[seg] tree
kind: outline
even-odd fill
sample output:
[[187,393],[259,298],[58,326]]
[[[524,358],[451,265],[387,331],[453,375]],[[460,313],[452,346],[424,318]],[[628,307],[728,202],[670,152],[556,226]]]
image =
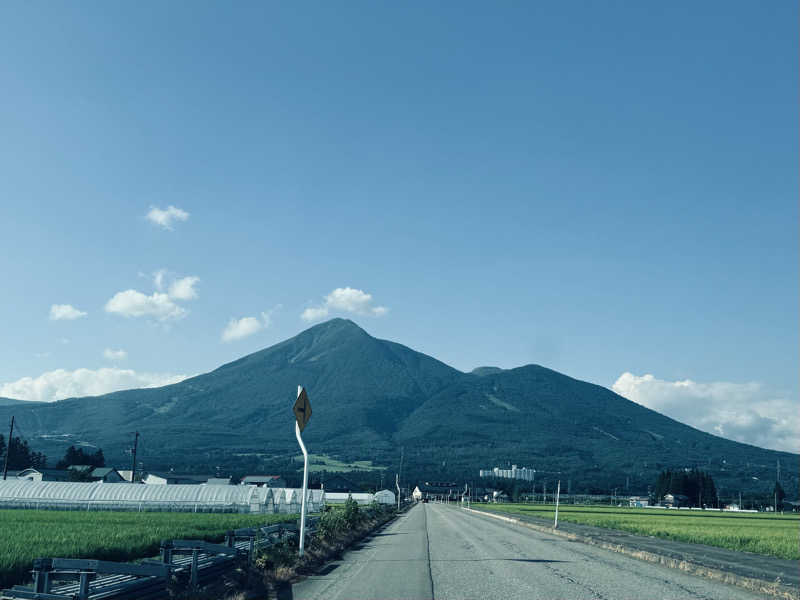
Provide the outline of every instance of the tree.
[[23,440],[19,437],[13,437],[7,446],[5,440],[0,434],[0,456],[4,462],[8,451],[8,468],[11,470],[20,470],[32,467],[35,468],[42,468],[46,467],[46,456],[42,453],[33,451],[28,444],[27,440]]
[[687,497],[688,506],[714,506],[717,502],[717,492],[712,476],[698,469],[673,471],[668,469],[661,472],[657,478],[654,488],[655,501],[661,501],[666,494],[682,495]]
[[57,463],[56,468],[63,469],[76,465],[83,465],[95,467],[105,467],[105,461],[102,449],[99,449],[95,452],[86,451],[82,448],[77,448],[70,446],[66,451],[64,457]]
[[781,507],[786,495],[779,481],[776,481],[773,491],[773,497],[775,504],[775,510],[777,511]]

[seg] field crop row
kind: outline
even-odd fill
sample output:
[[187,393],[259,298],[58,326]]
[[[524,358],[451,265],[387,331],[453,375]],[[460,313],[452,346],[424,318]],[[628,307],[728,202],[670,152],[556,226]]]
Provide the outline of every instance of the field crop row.
[[129,561],[158,554],[161,539],[203,539],[209,541],[221,541],[228,530],[296,519],[298,515],[272,515],[134,512],[85,512],[18,510],[0,510],[0,588],[26,580],[34,558],[45,557],[86,558],[116,561]]
[[[599,527],[621,530],[635,534],[708,545],[795,560],[800,559],[800,514],[747,513],[648,509],[638,508],[561,505],[559,509],[559,521],[567,521]],[[552,520],[554,516],[554,505],[499,504],[486,504],[481,508],[542,518]]]

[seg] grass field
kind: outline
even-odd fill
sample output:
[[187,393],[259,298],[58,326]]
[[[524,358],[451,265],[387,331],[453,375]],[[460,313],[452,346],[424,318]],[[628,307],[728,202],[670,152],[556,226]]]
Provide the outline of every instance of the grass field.
[[[309,454],[309,472],[316,472],[324,471],[331,472],[348,472],[356,470],[375,471],[381,470],[382,467],[373,465],[371,461],[356,461],[348,463],[338,460],[324,454]],[[297,455],[293,459],[300,464],[300,471],[302,472],[303,455]]]
[[89,512],[18,510],[0,510],[0,588],[28,579],[33,558],[42,557],[89,558],[117,561],[128,561],[138,558],[158,555],[161,539],[204,539],[208,541],[221,541],[228,530],[273,522],[295,520],[297,515],[270,515],[179,513]]
[[[706,511],[670,510],[590,506],[560,505],[559,510],[559,520],[625,531],[636,534],[702,544],[796,560],[800,559],[800,514],[741,513]],[[554,514],[554,505],[496,504],[486,504],[479,507],[492,510],[544,518],[552,521]]]

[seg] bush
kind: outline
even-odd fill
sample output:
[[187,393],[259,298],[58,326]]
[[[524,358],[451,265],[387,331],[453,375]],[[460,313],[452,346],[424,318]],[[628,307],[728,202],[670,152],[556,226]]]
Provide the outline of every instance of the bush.
[[358,526],[358,525],[362,520],[362,515],[357,502],[350,495],[344,505],[343,515],[348,528],[352,529]]
[[317,526],[317,535],[323,539],[329,540],[333,539],[346,530],[346,524],[343,512],[342,510],[328,510],[321,516]]

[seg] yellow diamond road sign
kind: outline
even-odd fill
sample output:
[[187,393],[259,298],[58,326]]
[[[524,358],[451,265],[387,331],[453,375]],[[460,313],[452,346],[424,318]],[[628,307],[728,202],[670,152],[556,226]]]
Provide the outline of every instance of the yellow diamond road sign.
[[312,411],[308,396],[305,388],[302,388],[293,407],[293,411],[300,431],[302,432],[310,419]]

